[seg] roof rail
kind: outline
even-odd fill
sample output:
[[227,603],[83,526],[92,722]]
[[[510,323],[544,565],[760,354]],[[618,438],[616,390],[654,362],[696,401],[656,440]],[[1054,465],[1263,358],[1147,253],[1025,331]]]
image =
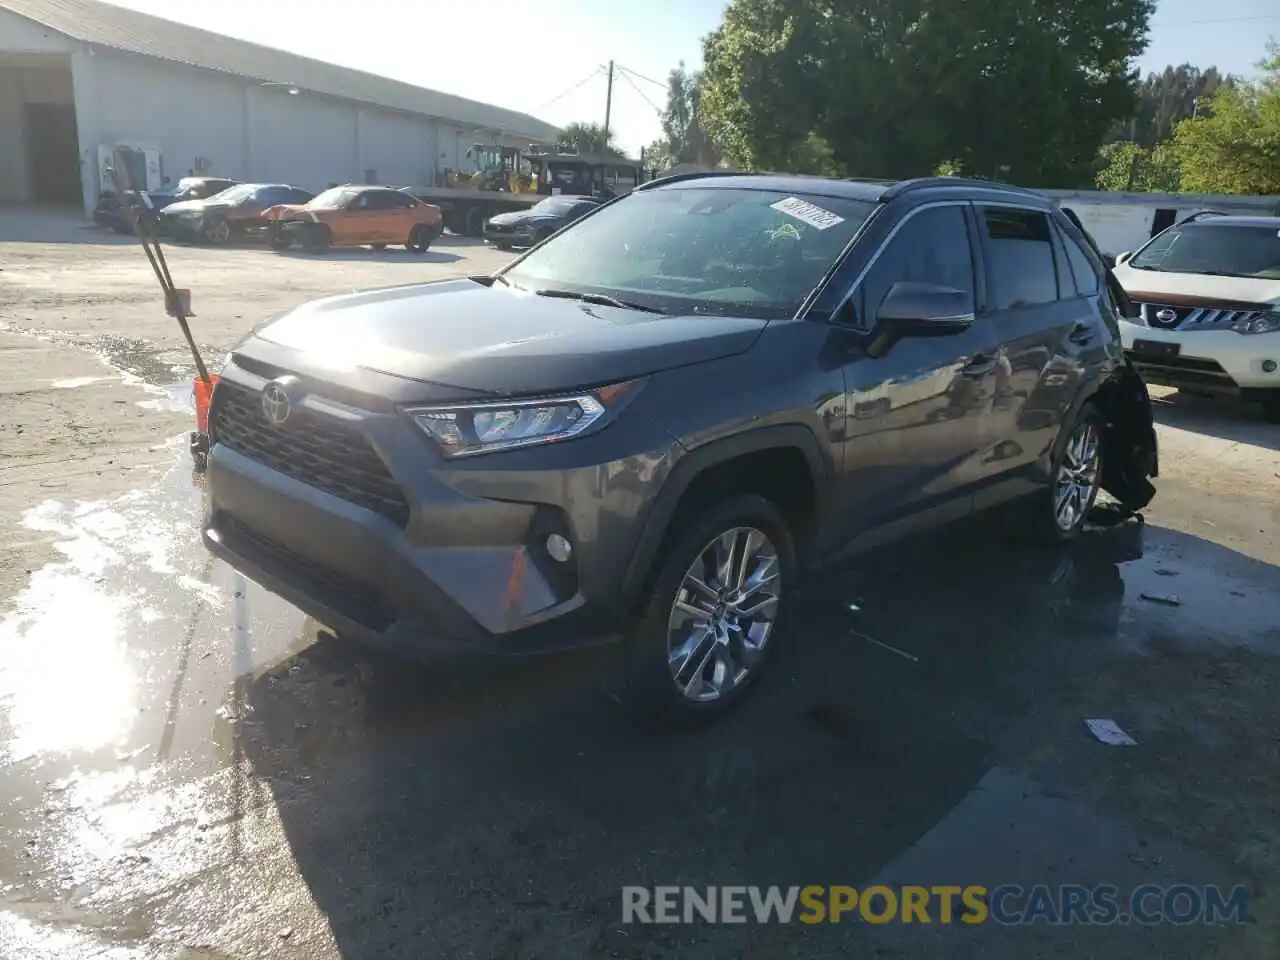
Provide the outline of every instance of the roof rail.
[[1193,222],[1206,217],[1228,216],[1229,214],[1221,211],[1207,210],[1202,210],[1194,213],[1178,221],[1178,225]]
[[979,179],[948,176],[928,176],[898,181],[890,186],[885,192],[883,199],[887,201],[899,195],[920,189],[950,186],[995,190],[1043,199],[1043,195],[1031,189],[1005,183]]
[[733,176],[754,176],[759,175],[752,172],[732,170],[714,170],[710,171],[690,171],[658,178],[640,184],[633,190],[643,190],[694,179]]

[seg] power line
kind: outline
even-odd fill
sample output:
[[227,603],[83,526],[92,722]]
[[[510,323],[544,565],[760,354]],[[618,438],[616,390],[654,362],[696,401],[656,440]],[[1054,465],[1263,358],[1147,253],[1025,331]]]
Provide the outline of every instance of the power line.
[[631,87],[647,103],[658,113],[660,117],[664,115],[665,111],[659,107],[639,88],[631,77],[631,72],[625,68],[618,68],[618,71]]
[[599,75],[606,69],[602,66],[596,66],[598,67],[585,77],[550,100],[538,107],[534,108],[533,112],[539,112],[554,104],[565,97],[574,92]]
[[619,67],[623,70],[639,79],[643,80],[656,86],[666,91],[670,88],[668,83],[660,82],[631,70],[625,67]]

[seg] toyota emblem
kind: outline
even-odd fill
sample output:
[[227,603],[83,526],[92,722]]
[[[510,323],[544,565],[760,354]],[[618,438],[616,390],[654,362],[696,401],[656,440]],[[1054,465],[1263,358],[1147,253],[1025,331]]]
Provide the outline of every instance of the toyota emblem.
[[291,401],[283,385],[278,382],[272,382],[267,384],[263,391],[262,400],[262,406],[264,414],[269,422],[277,426],[282,425],[288,420],[291,412]]
[[1155,319],[1162,323],[1171,323],[1177,320],[1177,315],[1175,311],[1169,308],[1165,308],[1158,311],[1155,315]]

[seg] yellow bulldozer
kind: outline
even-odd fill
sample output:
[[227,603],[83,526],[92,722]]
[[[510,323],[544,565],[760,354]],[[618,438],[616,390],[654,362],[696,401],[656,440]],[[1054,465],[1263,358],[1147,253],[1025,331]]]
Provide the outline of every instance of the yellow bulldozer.
[[474,175],[451,171],[450,182],[446,186],[516,194],[536,193],[537,185],[531,167],[519,148],[486,144],[474,144],[467,152],[477,169]]

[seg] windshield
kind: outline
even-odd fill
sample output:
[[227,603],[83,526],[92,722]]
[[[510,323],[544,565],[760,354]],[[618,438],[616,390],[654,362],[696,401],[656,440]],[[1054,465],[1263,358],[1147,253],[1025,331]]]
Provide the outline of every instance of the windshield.
[[1267,279],[1280,279],[1280,229],[1272,227],[1215,224],[1211,222],[1198,222],[1175,227],[1156,237],[1127,264],[1133,268],[1153,271],[1204,274]]
[[212,201],[233,204],[242,202],[252,196],[256,188],[254,185],[239,184],[228,188],[208,199]]
[[575,204],[583,201],[579,199],[551,198],[539,202],[530,209],[532,213],[551,215],[559,215],[571,211]]
[[355,192],[349,188],[339,187],[325,190],[308,202],[307,206],[319,209],[334,209],[343,205],[349,196]]
[[554,290],[610,296],[665,313],[718,314],[765,318],[791,317],[839,256],[874,207],[870,202],[749,189],[729,189],[690,185],[635,193],[579,222],[515,263],[501,275],[513,285],[534,290]]

